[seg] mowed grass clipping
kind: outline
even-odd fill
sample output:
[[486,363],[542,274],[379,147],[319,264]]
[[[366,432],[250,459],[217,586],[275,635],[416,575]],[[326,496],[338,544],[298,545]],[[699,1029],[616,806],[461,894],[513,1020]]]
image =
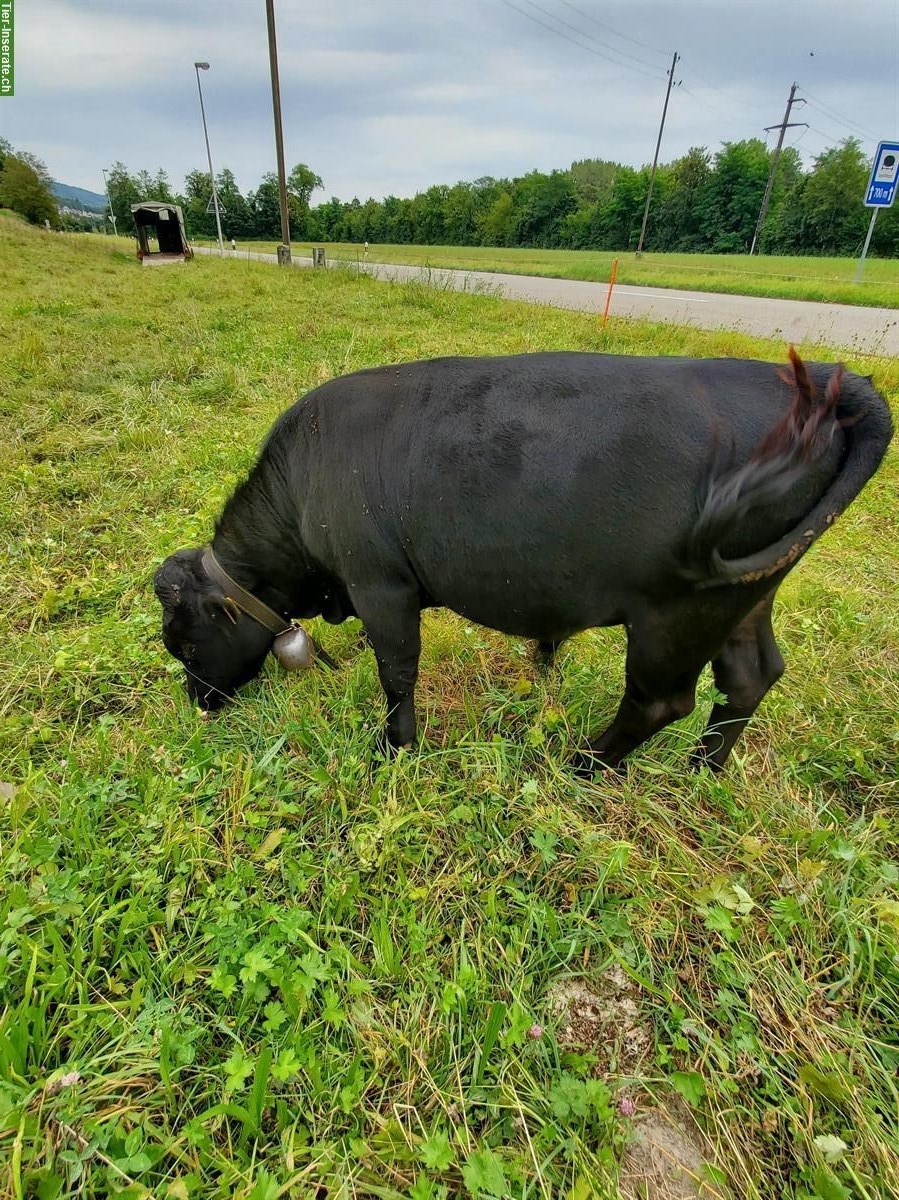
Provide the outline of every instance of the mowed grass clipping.
[[[618,259],[617,283],[622,284],[818,301],[866,306],[899,308],[899,263],[894,259],[869,258],[864,264],[862,281],[855,283],[858,259],[802,256],[748,255],[725,255],[645,252],[638,258],[634,252],[611,251],[393,244],[370,244],[367,255],[363,245],[352,243],[325,243],[328,258],[352,264],[367,261],[428,267],[542,276],[607,283],[611,277],[614,261]],[[275,242],[250,241],[237,243],[237,251],[258,250],[275,254]],[[299,242],[292,245],[294,255],[310,258],[312,243]],[[200,238],[195,244],[215,246],[214,240]]]
[[[621,687],[623,638],[617,629],[574,638],[548,677],[532,669],[528,647],[440,612],[425,615],[419,700],[424,745],[386,764],[373,751],[384,708],[371,653],[358,646],[358,625],[311,627],[341,667],[285,677],[272,666],[222,715],[203,722],[161,644],[151,573],[171,550],[206,540],[223,501],[251,464],[274,417],[311,385],[358,367],[425,356],[558,349],[785,358],[786,346],[719,334],[611,321],[605,337],[588,317],[336,272],[297,272],[213,259],[152,271],[101,239],[54,236],[0,221],[2,420],[0,751],[0,1195],[14,1197],[472,1197],[615,1197],[621,1160],[647,1112],[672,1110],[702,1148],[705,1197],[885,1200],[899,1191],[899,866],[896,862],[899,736],[899,465],[895,448],[874,482],[782,587],[774,624],[788,667],[720,779],[685,771],[712,694],[704,677],[697,712],[641,749],[623,777],[579,783],[565,767],[573,748],[612,717]],[[580,1045],[549,996],[572,980],[602,996],[613,978],[621,1012],[600,1013],[600,1038]],[[896,401],[897,365],[851,359]],[[640,1053],[624,1053],[615,1038],[620,1027],[638,1028]]]

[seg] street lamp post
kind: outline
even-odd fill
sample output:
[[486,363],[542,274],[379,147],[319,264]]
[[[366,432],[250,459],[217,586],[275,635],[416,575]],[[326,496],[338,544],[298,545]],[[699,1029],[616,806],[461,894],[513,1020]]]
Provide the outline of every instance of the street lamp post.
[[111,199],[109,193],[107,175],[105,169],[101,168],[102,175],[103,175],[107,201],[109,209],[109,214],[113,229],[114,236],[117,236],[116,217],[111,203]]
[[200,80],[199,70],[208,70],[211,65],[207,62],[194,62],[195,66],[204,132],[212,190],[212,196],[216,220],[218,244],[221,256],[225,256],[221,225],[219,204],[213,168]]

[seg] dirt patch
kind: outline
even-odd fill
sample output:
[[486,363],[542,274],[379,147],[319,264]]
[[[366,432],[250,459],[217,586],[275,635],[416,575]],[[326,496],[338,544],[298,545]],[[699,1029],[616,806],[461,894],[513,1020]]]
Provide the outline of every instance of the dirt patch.
[[642,1018],[639,987],[618,965],[612,965],[595,980],[572,979],[560,981],[551,987],[548,996],[549,1006],[557,1022],[556,1034],[559,1045],[595,1054],[597,1061],[596,1074],[602,1076],[632,1076],[638,1074],[652,1047],[652,1032],[646,1020]]
[[619,1200],[720,1200],[723,1191],[709,1183],[705,1165],[711,1156],[699,1131],[685,1112],[678,1111],[679,1106],[673,1103],[670,1107],[655,1107],[637,1116],[634,1121],[633,1136],[622,1157],[619,1181]]
[[[595,1075],[606,1080],[627,1081],[639,1076],[653,1049],[652,1029],[642,1010],[640,988],[619,966],[613,965],[593,980],[567,979],[550,986],[547,1004],[554,1018],[556,1038],[562,1047],[592,1054],[596,1060]],[[618,1094],[623,1098],[621,1112],[634,1112],[631,1138],[622,1157],[619,1184],[619,1200],[720,1200],[723,1192],[709,1182],[705,1166],[712,1156],[681,1097],[673,1095],[664,1103],[654,1100],[651,1107],[644,1107],[647,1097],[627,1085]]]

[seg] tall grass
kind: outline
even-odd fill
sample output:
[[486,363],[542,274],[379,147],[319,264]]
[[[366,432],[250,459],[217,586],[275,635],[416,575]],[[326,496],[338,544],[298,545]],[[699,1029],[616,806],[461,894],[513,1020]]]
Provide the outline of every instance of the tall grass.
[[[3,222],[0,252],[3,353],[0,601],[5,631],[0,656],[0,1195],[15,1197],[274,1197],[614,1196],[619,1157],[635,1125],[623,1093],[642,1111],[678,1094],[707,1138],[709,1196],[885,1199],[898,1193],[899,968],[896,784],[899,699],[897,455],[784,586],[775,626],[789,666],[723,777],[690,776],[683,769],[702,711],[647,745],[621,779],[579,783],[564,765],[574,746],[615,711],[623,638],[613,630],[575,638],[548,677],[533,671],[526,646],[437,612],[425,617],[420,695],[424,744],[386,764],[373,751],[383,706],[372,663],[352,626],[314,629],[342,669],[287,678],[270,669],[223,715],[202,722],[162,646],[149,580],[158,560],[180,545],[201,543],[275,416],[308,386],[355,367],[430,355],[556,348],[784,357],[784,346],[692,330],[611,322],[604,338],[588,317],[330,272],[290,272],[213,258],[152,272],[100,239],[56,237]],[[613,963],[632,981],[650,1054],[625,1070],[594,1047],[572,1048],[547,997],[561,978],[600,980]],[[874,380],[896,399],[899,370],[878,359]]]

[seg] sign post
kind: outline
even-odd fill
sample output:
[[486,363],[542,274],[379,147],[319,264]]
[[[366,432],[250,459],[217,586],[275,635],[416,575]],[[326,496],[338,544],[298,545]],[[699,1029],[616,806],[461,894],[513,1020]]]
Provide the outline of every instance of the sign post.
[[864,262],[868,251],[879,208],[890,208],[894,202],[899,176],[899,142],[880,142],[874,159],[864,202],[865,206],[872,209],[872,214],[855,277],[856,284],[861,281]]

